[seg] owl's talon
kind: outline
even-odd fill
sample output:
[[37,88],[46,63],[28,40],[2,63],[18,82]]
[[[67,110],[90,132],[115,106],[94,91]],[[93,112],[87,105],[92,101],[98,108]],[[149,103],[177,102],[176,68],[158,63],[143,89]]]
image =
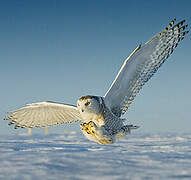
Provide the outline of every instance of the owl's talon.
[[95,123],[92,121],[91,121],[87,124],[91,127],[95,127]]
[[95,136],[96,130],[96,126],[94,122],[93,121],[89,121],[91,122],[80,124],[80,125],[82,129],[82,131],[84,131],[88,134],[90,134],[94,136]]

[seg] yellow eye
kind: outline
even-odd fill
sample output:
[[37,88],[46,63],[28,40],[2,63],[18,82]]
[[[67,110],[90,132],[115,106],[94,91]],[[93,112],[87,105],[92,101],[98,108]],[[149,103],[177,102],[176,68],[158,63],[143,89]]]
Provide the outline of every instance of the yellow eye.
[[87,106],[91,103],[89,102],[87,102],[86,101],[85,106]]

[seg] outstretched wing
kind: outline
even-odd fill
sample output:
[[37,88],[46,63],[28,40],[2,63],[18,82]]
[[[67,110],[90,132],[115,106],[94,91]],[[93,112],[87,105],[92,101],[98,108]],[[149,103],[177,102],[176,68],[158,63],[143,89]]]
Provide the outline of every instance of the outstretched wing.
[[15,124],[15,128],[22,127],[20,128],[30,127],[28,128],[37,127],[41,127],[50,126],[58,124],[69,123],[81,120],[79,112],[75,106],[71,105],[62,104],[53,102],[40,102],[38,103],[33,103],[9,113],[9,116],[4,120],[10,120],[9,125],[14,124]]
[[115,115],[120,116],[125,113],[131,103],[136,95],[142,87],[151,77],[158,69],[164,62],[178,45],[179,41],[183,39],[185,34],[189,32],[184,30],[188,25],[183,26],[185,19],[179,23],[175,25],[174,24],[176,20],[174,19],[163,31],[155,36],[149,41],[142,46],[139,45],[131,55],[126,59],[114,81],[108,91],[104,96],[104,100],[106,104],[112,111]]

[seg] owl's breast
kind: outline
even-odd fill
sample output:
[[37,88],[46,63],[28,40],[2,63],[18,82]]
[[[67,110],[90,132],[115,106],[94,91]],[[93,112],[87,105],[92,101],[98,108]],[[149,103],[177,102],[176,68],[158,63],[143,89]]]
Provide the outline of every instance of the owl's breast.
[[86,112],[82,113],[81,114],[81,115],[83,122],[87,123],[91,121],[92,121],[99,127],[103,125],[105,125],[105,121],[103,115],[102,114],[98,114]]

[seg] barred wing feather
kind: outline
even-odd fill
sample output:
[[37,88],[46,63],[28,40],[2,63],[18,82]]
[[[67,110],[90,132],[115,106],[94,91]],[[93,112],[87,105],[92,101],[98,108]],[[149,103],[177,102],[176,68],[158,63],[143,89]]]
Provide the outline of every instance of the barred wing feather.
[[9,116],[4,120],[10,120],[9,125],[14,124],[15,124],[15,128],[22,127],[20,128],[30,127],[28,128],[37,127],[41,127],[50,126],[58,124],[69,123],[81,120],[79,112],[75,106],[71,105],[62,104],[53,102],[40,102],[38,103],[33,103],[9,113]]
[[105,102],[107,106],[109,106],[113,113],[119,117],[126,112],[133,100],[136,95],[142,87],[152,76],[165,61],[177,46],[180,40],[184,39],[184,35],[189,31],[184,31],[187,25],[183,25],[186,20],[184,20],[179,23],[175,25],[174,24],[176,20],[174,19],[163,31],[155,36],[149,41],[142,46],[139,45],[135,50],[125,61],[114,81],[104,97]]

